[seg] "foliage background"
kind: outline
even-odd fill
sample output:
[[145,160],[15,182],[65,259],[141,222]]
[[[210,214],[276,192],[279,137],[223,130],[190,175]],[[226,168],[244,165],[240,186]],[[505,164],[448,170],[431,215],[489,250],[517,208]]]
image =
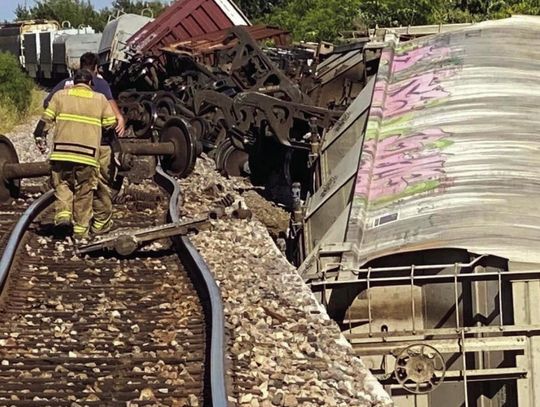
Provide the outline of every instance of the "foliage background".
[[540,15],[540,0],[340,0],[289,0],[283,2],[273,9],[271,13],[256,17],[263,21],[273,23],[288,29],[292,32],[295,39],[300,40],[319,40],[336,41],[340,36],[341,32],[352,30],[363,30],[368,28],[431,24],[475,22],[491,19],[505,18],[515,14],[525,14]]
[[[508,17],[513,14],[540,14],[540,0],[267,0],[236,0],[237,4],[252,21],[277,25],[290,31],[296,40],[319,41],[337,41],[343,31],[360,30],[377,26],[381,27],[449,23],[471,22]],[[120,10],[129,13],[140,14],[143,9],[150,8],[156,17],[164,10],[165,4],[158,0],[113,0],[111,7],[96,11],[88,0],[37,0],[31,8],[16,7],[16,15],[19,20],[34,18],[53,19],[61,22],[67,19],[75,27],[81,24],[89,25],[101,31],[107,22],[110,15],[114,15]]]
[[145,1],[139,0],[113,0],[111,6],[97,11],[92,5],[89,0],[36,0],[33,6],[26,8],[19,5],[15,10],[16,20],[45,19],[55,20],[61,23],[68,20],[74,28],[82,24],[91,26],[97,31],[102,31],[111,15],[115,16],[120,11],[127,13],[141,14],[144,9],[150,9],[155,17],[165,9],[166,5],[162,2],[158,0]]
[[17,58],[9,54],[0,52],[0,132],[5,132],[9,130],[20,121],[24,119],[29,115],[34,114],[40,110],[43,97],[43,93],[38,89],[34,83],[21,69]]

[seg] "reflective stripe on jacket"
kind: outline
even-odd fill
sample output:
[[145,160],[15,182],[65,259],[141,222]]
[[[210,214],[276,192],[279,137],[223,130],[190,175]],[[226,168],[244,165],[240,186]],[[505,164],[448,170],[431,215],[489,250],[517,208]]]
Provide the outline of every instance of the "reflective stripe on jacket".
[[113,127],[116,123],[115,115],[109,103],[103,95],[92,91],[90,87],[84,84],[78,84],[73,87],[61,90],[55,93],[43,114],[42,119],[50,125],[53,121],[57,122],[54,135],[52,152],[49,160],[58,161],[67,161],[99,167],[99,147],[101,143],[102,127]]

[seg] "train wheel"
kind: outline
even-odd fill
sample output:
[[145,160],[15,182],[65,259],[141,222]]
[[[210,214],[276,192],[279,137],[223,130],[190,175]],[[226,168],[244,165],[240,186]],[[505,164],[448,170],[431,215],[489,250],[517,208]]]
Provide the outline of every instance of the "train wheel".
[[160,142],[172,142],[174,145],[174,154],[170,156],[165,156],[161,157],[163,168],[170,174],[177,177],[184,178],[191,174],[194,168],[197,156],[201,150],[198,144],[199,143],[192,134],[191,126],[181,118],[177,117],[173,117],[168,120],[160,132]]
[[3,176],[3,168],[5,164],[17,164],[19,161],[16,151],[12,143],[7,137],[0,135],[0,202],[6,202],[19,196],[20,188],[20,180],[6,180]]

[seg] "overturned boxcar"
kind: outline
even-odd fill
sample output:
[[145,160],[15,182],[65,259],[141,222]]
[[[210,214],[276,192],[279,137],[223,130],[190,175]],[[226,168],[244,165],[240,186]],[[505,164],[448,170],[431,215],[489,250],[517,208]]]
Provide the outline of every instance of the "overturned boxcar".
[[487,22],[386,47],[382,53],[378,73],[332,129],[324,136],[317,167],[321,183],[305,207],[301,233],[304,262],[299,270],[342,327],[357,352],[383,382],[398,406],[537,406],[540,377],[537,371],[540,311],[537,304],[540,286],[538,196],[539,174],[539,87],[540,51],[534,46],[540,37],[540,17],[519,16],[504,20]]

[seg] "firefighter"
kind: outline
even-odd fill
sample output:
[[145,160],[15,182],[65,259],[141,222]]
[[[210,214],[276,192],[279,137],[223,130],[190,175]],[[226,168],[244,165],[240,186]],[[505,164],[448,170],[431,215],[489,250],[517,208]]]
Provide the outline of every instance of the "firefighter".
[[[108,213],[112,215],[112,206],[111,189],[115,175],[116,168],[111,158],[112,154],[109,141],[107,136],[103,137],[99,155],[100,167],[99,176],[97,188],[94,194],[94,213]],[[86,52],[80,58],[80,69],[87,69],[92,72],[93,76],[92,89],[96,92],[103,94],[110,104],[118,121],[115,130],[121,138],[125,131],[125,121],[114,99],[109,84],[98,73],[98,56],[90,52]],[[91,233],[98,234],[104,233],[110,230],[112,226],[112,216],[101,219],[95,216],[91,226]],[[44,100],[44,108],[47,108],[50,101],[54,94],[60,90],[73,86],[73,78],[69,78],[58,83]]]
[[[107,81],[100,76],[98,72],[98,66],[99,58],[95,53],[87,52],[80,57],[80,69],[87,69],[93,73],[92,89],[96,92],[103,94],[109,102],[115,114],[117,120],[117,124],[115,129],[119,136],[123,136],[125,129],[125,121],[113,97],[111,89]],[[54,87],[44,100],[43,107],[47,108],[50,101],[53,95],[60,90],[73,86],[73,77],[62,80]]]
[[55,225],[64,227],[73,223],[73,234],[76,239],[82,239],[88,236],[91,219],[94,215],[94,221],[106,221],[111,218],[112,208],[95,207],[93,212],[93,195],[98,186],[100,159],[100,147],[102,135],[102,128],[113,128],[117,123],[115,114],[106,98],[101,94],[93,91],[91,87],[93,76],[92,71],[81,69],[75,73],[73,87],[60,90],[53,95],[34,133],[38,147],[42,152],[46,147],[46,134],[54,121],[56,125],[50,157],[52,173],[52,182],[55,189],[56,204],[55,211]]

